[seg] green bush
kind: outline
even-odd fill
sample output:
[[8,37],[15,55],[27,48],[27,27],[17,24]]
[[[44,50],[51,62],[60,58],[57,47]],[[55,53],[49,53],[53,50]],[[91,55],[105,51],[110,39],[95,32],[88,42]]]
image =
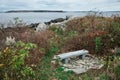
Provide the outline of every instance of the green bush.
[[114,70],[114,72],[116,80],[120,80],[120,75],[119,77],[120,73],[120,65],[117,65]]
[[115,69],[115,73],[118,75],[120,75],[120,65],[118,65]]
[[116,54],[120,56],[120,49],[118,49],[116,53],[118,53]]
[[49,29],[50,30],[54,32],[58,35],[63,35],[64,31],[63,28],[62,28],[58,26],[50,26]]
[[100,37],[96,37],[95,40],[95,51],[98,52],[99,52],[102,42],[101,44],[101,38]]
[[100,78],[100,80],[110,80],[108,76],[104,73],[99,76]]
[[28,65],[25,63],[25,58],[29,57],[29,50],[30,50],[36,47],[36,45],[31,43],[28,43],[26,44],[20,41],[18,42],[17,42],[15,46],[8,47],[0,52],[0,64],[4,64],[1,66],[0,67],[0,79],[7,80],[5,79],[9,80],[22,79],[23,79],[27,77],[28,78],[34,78],[35,74],[34,70]]
[[116,22],[115,22],[111,23],[111,24],[109,33],[111,38],[111,42],[113,43],[112,46],[119,46],[120,44],[120,23]]

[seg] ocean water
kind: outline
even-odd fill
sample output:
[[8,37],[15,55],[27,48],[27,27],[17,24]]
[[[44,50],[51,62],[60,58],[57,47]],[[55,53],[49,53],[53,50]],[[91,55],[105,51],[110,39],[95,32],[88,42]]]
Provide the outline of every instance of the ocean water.
[[[89,12],[60,12],[62,13],[54,12],[35,12],[37,13],[33,12],[28,12],[30,13],[0,13],[0,23],[3,24],[7,24],[11,22],[11,20],[12,22],[15,17],[19,17],[19,20],[20,18],[23,22],[28,24],[33,23],[45,22],[49,21],[53,19],[60,18],[65,18],[67,16],[79,16],[80,17],[85,16],[91,13]],[[101,15],[109,17],[113,15],[118,14],[120,15],[120,12],[116,11],[118,12],[103,12]]]

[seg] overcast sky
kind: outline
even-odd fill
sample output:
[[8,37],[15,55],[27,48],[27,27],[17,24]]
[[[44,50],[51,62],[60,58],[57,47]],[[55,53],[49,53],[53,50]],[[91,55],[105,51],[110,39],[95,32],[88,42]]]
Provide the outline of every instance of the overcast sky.
[[107,11],[120,11],[120,0],[0,0],[0,11],[15,10],[60,10],[75,11],[88,11],[92,10]]

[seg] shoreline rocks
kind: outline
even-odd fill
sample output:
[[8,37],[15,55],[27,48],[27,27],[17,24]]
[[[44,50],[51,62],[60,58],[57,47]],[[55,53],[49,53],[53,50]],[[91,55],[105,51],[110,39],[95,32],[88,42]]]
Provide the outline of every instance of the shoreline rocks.
[[34,29],[38,32],[40,31],[44,31],[49,27],[44,23],[39,23],[37,27]]
[[[74,18],[73,17],[66,16],[66,18],[57,18],[57,19],[54,19],[47,22],[44,22],[42,23],[40,22],[40,23],[32,23],[28,25],[24,25],[25,27],[28,27],[30,28],[37,31],[43,31],[43,30],[46,30],[49,26],[56,26],[57,27],[58,26],[58,27],[65,28],[66,25],[65,24],[66,22]],[[9,28],[10,27],[10,28],[14,28],[15,26],[11,26],[11,25],[7,26],[3,24],[0,24],[0,29],[3,29],[3,28]],[[12,25],[14,25],[13,23]],[[19,25],[18,27],[20,27]],[[22,26],[23,27],[23,25]],[[16,27],[17,27],[17,26]]]
[[48,26],[53,26],[53,25],[61,27],[65,27],[65,22],[70,18],[66,16],[66,18],[59,18],[51,20],[47,22],[39,23],[32,23],[29,25],[27,26],[31,26],[29,27],[37,31],[42,31],[48,28]]

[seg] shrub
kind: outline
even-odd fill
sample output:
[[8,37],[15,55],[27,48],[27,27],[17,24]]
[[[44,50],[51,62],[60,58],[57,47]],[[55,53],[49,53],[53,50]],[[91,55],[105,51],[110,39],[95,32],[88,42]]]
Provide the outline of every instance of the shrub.
[[115,73],[118,75],[120,75],[120,65],[118,65],[115,69]]
[[114,23],[111,23],[110,30],[109,28],[110,39],[112,43],[112,46],[119,46],[120,44],[120,23],[116,22],[112,22]]
[[101,44],[101,38],[100,37],[96,37],[95,40],[95,51],[98,52],[99,52],[102,42]]
[[120,50],[119,48],[116,52],[116,54],[120,56]]
[[[100,37],[104,35],[105,34],[107,33],[104,31],[96,31],[94,32],[87,33],[84,35],[80,36],[80,35],[72,37],[72,38],[67,40],[63,47],[61,49],[62,52],[66,52],[78,50],[85,49],[89,50],[91,53],[96,53],[95,48],[96,48],[95,41],[94,41],[96,37]],[[102,46],[99,51],[99,52],[104,49],[104,46]],[[101,45],[102,44],[97,44],[97,45]],[[102,43],[102,41],[100,42]],[[102,53],[104,53],[103,51]]]
[[107,27],[110,23],[109,24],[110,21],[108,20],[112,20],[111,19],[98,16],[94,15],[88,15],[90,16],[86,16],[81,18],[76,18],[71,20],[66,23],[66,30],[70,31],[71,30],[77,31],[77,32],[81,35],[88,32],[88,33],[91,32],[99,30],[97,31],[101,30],[105,30],[104,31],[108,28]]
[[99,76],[100,78],[100,80],[110,80],[110,78],[104,73]]
[[26,25],[19,17],[15,17],[14,19],[13,17],[13,23],[12,27],[24,27]]
[[50,30],[54,32],[58,35],[63,35],[64,33],[64,31],[62,27],[56,26],[50,26],[49,29]]
[[[113,76],[117,79],[115,80],[119,80],[120,78],[119,74],[120,76],[120,67],[119,60],[117,64],[116,65],[118,66],[115,66],[114,71],[115,76]],[[115,65],[115,64],[114,63],[114,65]]]
[[23,79],[27,77],[28,78],[34,78],[35,74],[33,69],[27,64],[26,63],[25,59],[29,57],[29,50],[34,49],[32,48],[36,48],[36,45],[31,43],[28,43],[26,44],[20,41],[18,42],[17,42],[15,46],[8,47],[1,51],[0,54],[0,64],[2,64],[0,67],[0,79],[6,80],[7,79],[13,80],[18,79]]

